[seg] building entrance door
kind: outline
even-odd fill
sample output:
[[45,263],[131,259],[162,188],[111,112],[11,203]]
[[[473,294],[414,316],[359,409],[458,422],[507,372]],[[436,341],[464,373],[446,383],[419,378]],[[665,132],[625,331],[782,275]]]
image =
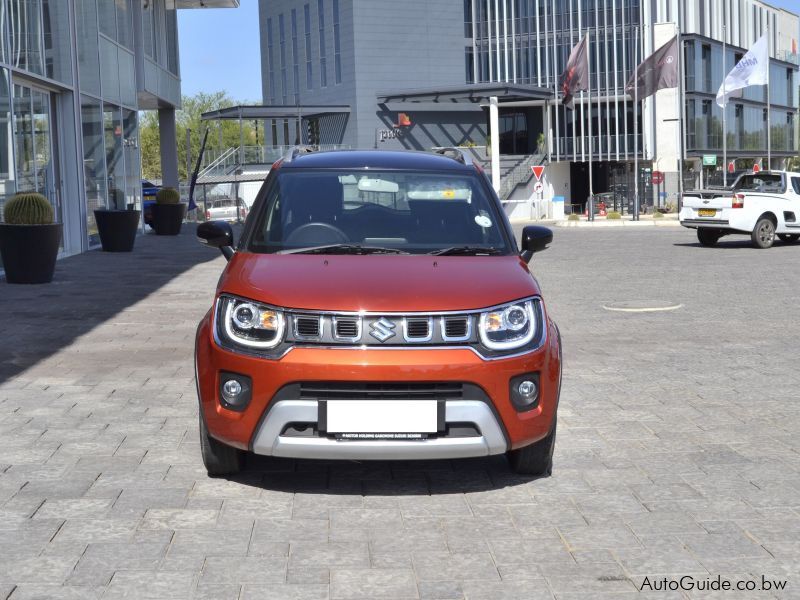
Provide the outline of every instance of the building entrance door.
[[62,222],[62,210],[60,199],[58,180],[58,164],[53,137],[56,127],[50,92],[36,87],[14,83],[13,88],[13,131],[16,174],[16,192],[36,192],[45,196],[54,208],[54,214],[56,222]]

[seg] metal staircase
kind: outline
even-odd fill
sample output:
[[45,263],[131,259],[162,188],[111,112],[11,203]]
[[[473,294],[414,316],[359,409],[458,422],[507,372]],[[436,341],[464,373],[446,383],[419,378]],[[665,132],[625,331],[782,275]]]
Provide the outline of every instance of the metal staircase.
[[507,157],[515,160],[509,164],[508,162],[504,165],[501,158],[501,186],[498,195],[501,200],[507,200],[518,186],[529,183],[534,176],[531,167],[544,164],[546,161],[546,154],[536,154],[516,157]]

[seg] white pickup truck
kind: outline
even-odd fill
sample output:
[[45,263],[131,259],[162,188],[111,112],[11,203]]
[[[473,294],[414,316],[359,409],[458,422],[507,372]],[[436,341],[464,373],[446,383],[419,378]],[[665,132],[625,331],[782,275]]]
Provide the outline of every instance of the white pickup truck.
[[785,242],[797,242],[800,237],[800,173],[780,171],[767,171],[741,175],[730,191],[699,190],[686,192],[683,197],[680,221],[684,227],[696,229],[698,239],[703,246],[714,246],[722,236],[733,234],[750,234],[754,248],[771,248],[776,237]]

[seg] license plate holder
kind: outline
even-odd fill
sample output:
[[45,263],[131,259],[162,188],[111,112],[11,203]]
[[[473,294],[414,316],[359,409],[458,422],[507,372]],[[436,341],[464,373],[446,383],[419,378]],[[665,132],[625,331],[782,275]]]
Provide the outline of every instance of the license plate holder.
[[712,209],[702,208],[698,210],[698,215],[701,217],[712,217],[716,216],[717,209]]
[[391,439],[402,440],[425,439],[445,432],[445,402],[440,400],[322,400],[318,402],[318,429],[322,434],[345,440],[381,440]]

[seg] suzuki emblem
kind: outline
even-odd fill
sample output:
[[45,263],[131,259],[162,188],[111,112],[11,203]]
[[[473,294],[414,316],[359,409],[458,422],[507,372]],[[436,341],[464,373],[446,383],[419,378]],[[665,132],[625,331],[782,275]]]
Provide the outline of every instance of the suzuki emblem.
[[394,329],[396,325],[384,317],[383,317],[371,324],[370,335],[383,343],[395,335]]

